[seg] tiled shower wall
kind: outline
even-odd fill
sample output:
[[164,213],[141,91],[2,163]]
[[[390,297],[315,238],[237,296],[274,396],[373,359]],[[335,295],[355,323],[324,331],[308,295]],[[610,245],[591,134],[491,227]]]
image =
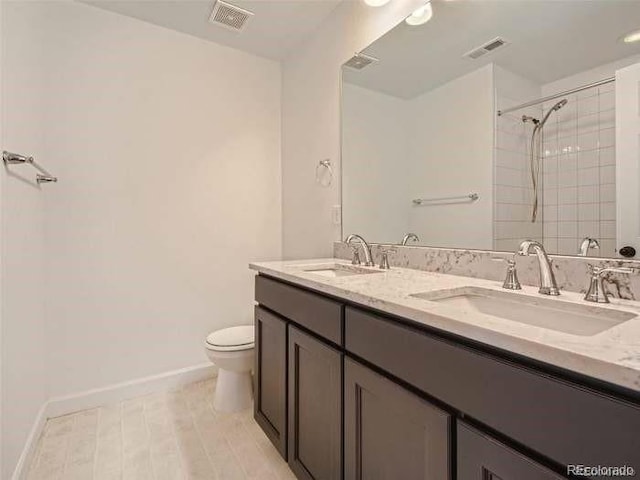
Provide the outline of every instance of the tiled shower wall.
[[[498,117],[496,133],[495,172],[494,178],[495,192],[494,249],[504,251],[515,251],[522,240],[527,238],[542,241],[542,223],[538,222],[534,223],[530,222],[532,206],[533,192],[529,171],[529,159],[527,154],[531,135],[531,126],[522,122],[523,110]],[[526,114],[537,116],[538,112],[529,110]]]
[[[523,114],[540,119],[559,99],[542,105],[516,111],[499,116],[496,121],[494,190],[495,194],[494,227],[494,250],[514,251],[522,239],[531,238],[543,242],[550,253],[575,255],[583,238],[590,237],[598,240],[601,249],[589,251],[590,256],[614,257],[616,228],[615,183],[615,86],[611,83],[563,97],[569,101],[561,110],[552,113],[544,128],[538,222],[531,223],[533,192],[530,175],[529,156],[533,124],[522,120]],[[526,80],[504,71],[496,71],[496,100],[498,110],[541,96],[534,86],[526,84]]]
[[[515,251],[523,239],[529,238],[542,241],[542,223],[531,223],[531,209],[533,192],[529,171],[529,159],[527,154],[530,142],[532,125],[522,121],[522,115],[530,115],[539,118],[542,110],[541,105],[504,114],[496,117],[495,134],[494,200],[494,250]],[[496,107],[499,111],[541,96],[541,89],[540,85],[496,65],[494,71]]]
[[[550,252],[572,255],[576,254],[581,240],[586,237],[596,238],[600,244],[600,249],[588,253],[593,256],[615,257],[616,212],[615,203],[615,97],[614,84],[610,83],[564,97],[569,101],[562,109],[552,114],[544,128],[543,149],[543,206],[544,244]],[[558,99],[543,106],[546,113],[559,99]]]

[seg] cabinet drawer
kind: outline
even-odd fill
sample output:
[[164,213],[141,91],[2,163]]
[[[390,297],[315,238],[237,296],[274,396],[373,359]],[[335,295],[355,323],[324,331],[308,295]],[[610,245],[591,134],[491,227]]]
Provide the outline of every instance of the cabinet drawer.
[[345,345],[347,350],[447,404],[562,465],[575,464],[629,465],[640,470],[640,409],[636,406],[469,348],[457,345],[420,331],[358,309],[347,307],[345,315]]
[[457,425],[457,456],[458,480],[562,480],[563,477],[549,470],[492,438],[461,422]]
[[257,302],[338,345],[342,345],[342,304],[318,295],[263,276],[256,276],[255,297]]

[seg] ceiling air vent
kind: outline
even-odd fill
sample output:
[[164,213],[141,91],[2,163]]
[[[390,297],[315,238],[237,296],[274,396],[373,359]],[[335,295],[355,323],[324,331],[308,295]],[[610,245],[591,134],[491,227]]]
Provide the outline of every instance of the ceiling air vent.
[[216,25],[222,26],[228,29],[236,31],[242,31],[253,14],[253,13],[249,11],[228,3],[222,0],[217,0],[212,13],[209,19],[210,22]]
[[347,67],[358,70],[361,70],[370,65],[374,63],[380,61],[376,58],[362,53],[358,53],[355,55],[344,64]]
[[491,53],[499,48],[509,44],[508,41],[501,37],[496,37],[483,45],[468,52],[462,56],[473,59],[477,59],[487,54]]

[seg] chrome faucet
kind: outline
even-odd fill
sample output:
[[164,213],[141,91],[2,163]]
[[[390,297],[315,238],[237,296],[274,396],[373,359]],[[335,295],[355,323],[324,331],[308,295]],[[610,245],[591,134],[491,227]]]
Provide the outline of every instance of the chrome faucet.
[[588,237],[585,237],[582,241],[579,250],[579,255],[582,256],[587,256],[588,252],[590,248],[597,249],[601,248],[600,247],[599,243],[596,239]]
[[403,238],[402,242],[401,243],[402,246],[406,246],[409,241],[419,242],[419,238],[416,234],[412,233],[407,233]]
[[552,269],[551,263],[542,244],[536,241],[530,240],[524,240],[521,244],[517,252],[519,255],[526,256],[530,255],[530,250],[533,249],[537,257],[539,266],[540,276],[540,285],[539,292],[540,294],[556,296],[560,294]]
[[[359,235],[355,234],[351,234],[345,239],[345,243],[351,247],[351,242],[355,240],[359,241],[362,246],[365,258],[364,266],[374,266],[374,263],[372,259],[371,249],[368,243],[364,239],[364,238]],[[354,250],[354,253],[358,251]]]

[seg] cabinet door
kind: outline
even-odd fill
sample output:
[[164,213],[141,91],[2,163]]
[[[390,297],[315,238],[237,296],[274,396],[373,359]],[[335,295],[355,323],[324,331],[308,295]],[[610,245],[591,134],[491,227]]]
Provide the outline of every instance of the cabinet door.
[[559,480],[565,478],[536,463],[530,459],[491,438],[460,422],[457,429],[457,454],[458,480]]
[[396,480],[400,479],[423,480],[445,480],[450,478],[450,419],[449,415],[389,380],[350,359],[345,359],[344,395],[345,447],[345,480]]
[[340,352],[295,328],[289,326],[289,432],[288,455],[290,467],[300,480],[339,480],[341,476],[342,435],[341,430],[341,356]]
[[259,307],[255,307],[255,364],[254,387],[254,418],[282,456],[286,459],[286,370],[287,366],[286,357],[287,353],[286,338],[286,322]]

